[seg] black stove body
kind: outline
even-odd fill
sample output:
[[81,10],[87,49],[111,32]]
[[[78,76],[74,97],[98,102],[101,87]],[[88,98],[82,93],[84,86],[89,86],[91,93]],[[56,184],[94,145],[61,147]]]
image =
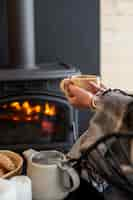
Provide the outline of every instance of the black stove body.
[[9,149],[21,151],[28,148],[45,149],[60,149],[66,151],[68,150],[78,136],[78,115],[76,110],[72,108],[60,90],[59,86],[61,79],[74,75],[80,74],[79,70],[69,65],[59,62],[47,63],[39,65],[36,65],[35,60],[35,42],[34,35],[35,31],[34,26],[34,0],[7,0],[8,37],[8,54],[9,62],[8,66],[1,66],[0,69],[0,138],[0,149]]
[[[79,72],[71,68],[69,70],[62,66],[55,64],[51,64],[50,67],[46,65],[43,70],[39,69],[40,70],[34,69],[26,72],[26,70],[22,70],[25,74],[26,77],[21,78],[21,71],[10,70],[1,70],[1,77],[3,73],[3,76],[0,80],[0,137],[1,139],[0,144],[0,148],[13,149],[21,149],[23,150],[30,147],[38,149],[51,148],[60,148],[66,150],[70,148],[74,141],[78,136],[78,114],[76,110],[72,108],[62,93],[61,93],[59,85],[62,78],[77,74]],[[12,75],[11,77],[11,73],[16,73],[17,76],[16,71],[20,73],[20,78],[18,75],[16,79]],[[30,76],[28,78],[28,72]]]

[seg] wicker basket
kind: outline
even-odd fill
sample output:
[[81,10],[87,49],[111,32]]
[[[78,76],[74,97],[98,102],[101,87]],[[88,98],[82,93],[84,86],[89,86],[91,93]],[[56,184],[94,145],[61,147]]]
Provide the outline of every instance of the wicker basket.
[[4,153],[6,155],[10,158],[11,158],[14,163],[16,167],[15,170],[9,172],[3,175],[1,178],[5,178],[6,179],[10,178],[14,176],[20,175],[22,173],[23,163],[23,158],[18,154],[14,152],[6,150],[0,150],[0,153]]

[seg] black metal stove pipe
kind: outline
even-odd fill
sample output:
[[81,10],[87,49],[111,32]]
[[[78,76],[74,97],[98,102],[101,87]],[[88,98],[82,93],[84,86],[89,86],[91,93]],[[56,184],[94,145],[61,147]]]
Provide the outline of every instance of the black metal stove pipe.
[[28,69],[31,69],[35,67],[35,51],[34,24],[34,0],[7,0],[7,9],[8,29],[8,47],[9,65],[12,66],[20,67],[24,67]]

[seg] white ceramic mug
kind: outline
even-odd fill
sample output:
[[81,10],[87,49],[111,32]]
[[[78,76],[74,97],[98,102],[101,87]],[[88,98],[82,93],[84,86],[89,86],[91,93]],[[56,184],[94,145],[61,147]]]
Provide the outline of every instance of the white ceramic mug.
[[0,180],[0,200],[17,200],[16,193],[16,189],[15,185],[10,182],[9,180],[1,179]]
[[14,185],[16,189],[16,194],[17,200],[32,200],[32,186],[30,178],[26,176],[16,176],[10,179],[10,180],[13,185],[14,183]]
[[[33,199],[38,200],[61,200],[65,198],[68,194],[78,188],[79,184],[80,184],[79,177],[75,170],[69,166],[68,167],[65,163],[63,166],[62,161],[64,159],[64,155],[60,152],[56,151],[47,151],[37,152],[31,149],[31,150],[26,151],[22,154],[26,157],[28,162],[27,175],[31,178],[32,182]],[[35,162],[35,158],[40,157],[44,158],[45,162],[42,164]],[[48,164],[51,158],[55,158],[56,163],[52,163]],[[72,182],[72,186],[70,183]],[[71,182],[70,181],[71,178]]]

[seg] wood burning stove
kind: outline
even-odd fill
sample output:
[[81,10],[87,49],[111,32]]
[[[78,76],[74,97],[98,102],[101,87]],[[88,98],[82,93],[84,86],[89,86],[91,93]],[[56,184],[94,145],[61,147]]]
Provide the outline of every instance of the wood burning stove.
[[35,65],[35,51],[34,28],[34,0],[7,0],[8,35],[9,53],[8,51],[9,62],[9,66],[1,66],[0,71],[0,145],[0,149],[6,149],[19,150],[21,151],[27,148],[46,149],[54,148],[57,149],[66,150],[70,148],[74,141],[78,136],[78,118],[77,111],[71,107],[64,96],[61,92],[59,86],[61,79],[70,76],[80,74],[79,70],[69,65],[67,65],[61,62],[47,63],[39,65]]
[[0,81],[0,130],[0,135],[1,139],[0,144],[0,148],[11,148],[23,149],[31,147],[38,148],[66,148],[70,148],[70,146],[78,136],[76,131],[78,126],[77,119],[77,111],[72,108],[67,101],[63,95],[60,91],[59,86],[60,79],[55,78],[51,79],[35,80],[10,80]]

